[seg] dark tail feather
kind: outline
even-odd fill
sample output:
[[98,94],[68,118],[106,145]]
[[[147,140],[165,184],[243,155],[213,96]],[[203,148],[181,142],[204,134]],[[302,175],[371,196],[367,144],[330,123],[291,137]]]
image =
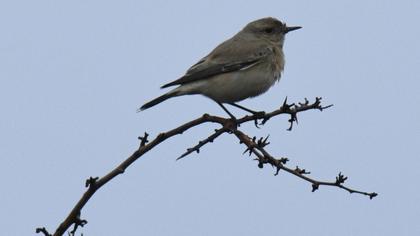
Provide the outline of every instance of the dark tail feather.
[[149,108],[158,104],[172,97],[176,96],[176,94],[174,93],[168,92],[170,93],[163,94],[163,95],[156,98],[146,103],[137,110],[137,112],[139,112]]

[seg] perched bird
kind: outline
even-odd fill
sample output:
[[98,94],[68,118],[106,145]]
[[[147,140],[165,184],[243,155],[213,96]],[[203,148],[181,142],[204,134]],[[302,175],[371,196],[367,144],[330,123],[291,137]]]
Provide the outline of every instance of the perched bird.
[[298,26],[291,27],[272,17],[267,17],[248,23],[244,28],[231,38],[225,41],[219,45],[205,57],[189,68],[185,75],[178,79],[162,86],[161,88],[165,88],[178,85],[177,87],[159,97],[154,99],[140,107],[138,111],[144,110],[160,103],[170,98],[184,95],[201,94],[213,100],[217,103],[234,119],[236,118],[224,107],[223,103],[232,105],[252,113],[256,112],[235,103],[242,100],[260,95],[268,90],[275,82],[279,80],[284,67],[284,55],[282,50],[286,33],[302,28]]

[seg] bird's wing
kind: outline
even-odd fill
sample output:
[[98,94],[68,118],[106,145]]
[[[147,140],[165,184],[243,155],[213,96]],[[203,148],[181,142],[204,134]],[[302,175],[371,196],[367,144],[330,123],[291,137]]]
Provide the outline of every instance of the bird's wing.
[[178,79],[162,86],[161,88],[164,88],[176,85],[181,85],[209,78],[209,77],[224,73],[247,69],[261,63],[266,57],[272,53],[271,48],[266,44],[259,43],[258,41],[251,41],[243,42],[239,39],[232,38],[219,45],[208,55],[195,64],[187,71],[185,75]]

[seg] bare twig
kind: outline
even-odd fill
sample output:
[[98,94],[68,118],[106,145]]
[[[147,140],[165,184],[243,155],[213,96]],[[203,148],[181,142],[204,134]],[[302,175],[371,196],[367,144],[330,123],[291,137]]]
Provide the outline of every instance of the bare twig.
[[[321,98],[316,98],[314,103],[310,104],[306,98],[304,103],[294,104],[287,104],[287,98],[280,108],[269,113],[261,112],[251,115],[245,116],[235,121],[221,117],[206,114],[169,131],[158,134],[153,140],[148,140],[149,134],[145,133],[143,137],[139,137],[140,141],[140,145],[134,153],[103,177],[91,177],[85,181],[87,189],[66,218],[59,226],[53,235],[56,236],[62,235],[73,225],[73,230],[69,233],[74,235],[78,227],[86,225],[87,221],[80,219],[80,213],[84,206],[95,193],[100,188],[114,178],[123,173],[134,162],[146,153],[167,139],[184,132],[195,126],[208,122],[220,124],[222,128],[218,129],[207,138],[201,141],[196,145],[185,152],[180,158],[184,157],[194,152],[199,152],[200,148],[213,141],[223,133],[233,133],[242,142],[247,146],[247,151],[256,155],[259,162],[258,166],[262,168],[264,164],[270,164],[277,168],[276,175],[280,170],[284,170],[305,180],[311,183],[314,191],[321,185],[335,186],[346,190],[352,193],[358,193],[367,195],[371,198],[375,197],[377,193],[368,193],[354,190],[344,186],[343,184],[347,177],[342,176],[340,173],[335,182],[325,182],[314,180],[304,175],[310,173],[303,169],[296,167],[294,170],[284,166],[289,159],[283,157],[279,159],[273,158],[263,147],[269,144],[267,138],[256,140],[255,136],[253,140],[236,128],[241,124],[252,121],[262,120],[261,125],[265,124],[270,118],[283,114],[290,114],[290,126],[288,130],[291,130],[294,122],[297,122],[297,113],[313,109],[321,111],[332,106],[321,106]],[[42,233],[46,236],[51,236],[45,228],[37,228],[36,233]]]
[[264,114],[263,120],[262,120],[261,124],[265,124],[269,119],[280,114],[289,114],[290,116],[289,122],[290,124],[289,128],[287,130],[291,131],[293,127],[293,123],[298,122],[297,118],[297,114],[300,112],[308,110],[315,109],[322,111],[333,106],[332,104],[327,106],[322,106],[321,103],[322,98],[320,97],[316,97],[315,102],[311,104],[309,102],[305,97],[305,102],[296,104],[292,103],[293,104],[287,104],[287,97],[284,101],[283,105],[278,109],[270,113]]
[[309,174],[311,173],[297,167],[294,169],[289,168],[285,166],[285,160],[288,160],[283,158],[277,159],[271,155],[262,147],[256,143],[254,137],[252,139],[245,134],[239,130],[235,130],[234,133],[235,135],[241,142],[245,144],[250,151],[257,156],[257,160],[259,161],[259,167],[261,167],[261,164],[269,164],[277,169],[276,176],[281,169],[292,174],[312,184],[312,191],[317,190],[321,185],[338,187],[347,191],[350,193],[356,193],[368,196],[371,199],[379,194],[373,192],[366,192],[357,190],[347,187],[343,185],[347,178],[340,172],[336,178],[336,181],[330,181],[332,182],[325,181],[321,181],[313,179],[305,175]]
[[43,227],[41,228],[36,228],[36,233],[41,233],[45,235],[43,236],[53,236],[45,229],[47,228]]
[[175,160],[183,159],[182,158],[194,152],[200,153],[200,148],[206,144],[209,143],[213,142],[214,140],[222,134],[228,131],[227,129],[223,128],[220,129],[216,129],[214,133],[207,138],[203,140],[199,141],[199,143],[193,147],[192,148],[188,148],[186,152],[184,153],[179,157]]

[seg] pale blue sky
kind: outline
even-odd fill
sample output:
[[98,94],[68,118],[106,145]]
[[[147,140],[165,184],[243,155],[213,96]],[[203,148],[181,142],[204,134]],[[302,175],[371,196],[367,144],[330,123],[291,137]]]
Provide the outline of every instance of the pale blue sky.
[[[93,1],[0,1],[0,167],[0,184],[3,190],[0,196],[0,215],[1,235],[33,235],[36,227],[45,226],[52,232],[69,212],[84,191],[84,180],[90,176],[102,176],[132,153],[138,146],[137,137],[147,130],[153,138],[158,132],[173,128],[206,112],[226,116],[215,103],[203,97],[195,96],[175,98],[142,113],[134,112],[144,102],[161,94],[160,86],[179,77],[185,70],[219,43],[236,33],[249,21],[268,16],[276,17],[292,25],[300,25],[304,28],[287,36],[285,45],[286,67],[281,81],[265,95],[240,103],[256,110],[269,110],[277,108],[287,95],[291,102],[322,95],[325,104],[334,103],[334,107],[323,112],[310,111],[300,115],[299,125],[291,132],[287,131],[287,117],[273,119],[259,131],[251,124],[240,127],[250,135],[265,136],[269,133],[271,144],[268,149],[273,155],[290,157],[290,166],[298,165],[311,171],[314,177],[331,181],[339,171],[349,176],[348,185],[362,190],[379,192],[379,197],[373,200],[333,188],[321,187],[319,191],[311,194],[309,184],[285,173],[274,178],[272,168],[258,169],[256,162],[241,154],[244,149],[233,136],[225,135],[184,160],[176,162],[175,157],[210,134],[217,125],[204,125],[169,140],[146,155],[96,194],[83,210],[82,217],[90,222],[80,231],[87,235],[320,235],[420,235],[420,192],[417,181],[420,177],[420,85],[418,73],[420,62],[420,1],[213,1],[206,3],[195,1]],[[245,113],[232,109],[238,115]]]

